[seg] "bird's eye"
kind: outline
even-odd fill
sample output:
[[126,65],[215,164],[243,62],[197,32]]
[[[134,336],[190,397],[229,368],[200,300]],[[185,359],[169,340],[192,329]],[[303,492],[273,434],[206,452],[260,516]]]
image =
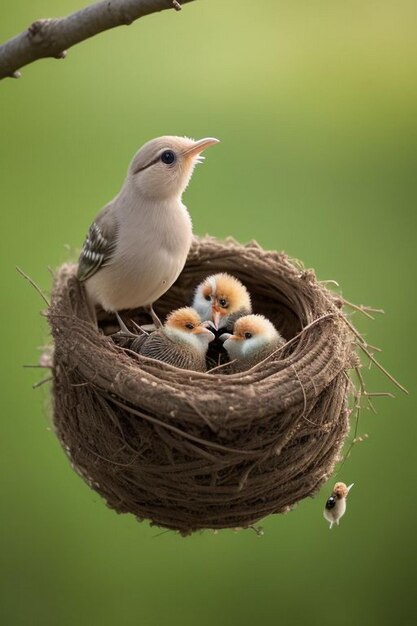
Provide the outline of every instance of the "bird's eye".
[[169,165],[173,163],[175,161],[176,157],[174,152],[170,150],[165,150],[161,155],[160,160],[165,164]]
[[190,323],[186,323],[185,326],[186,328],[191,330],[194,329],[194,324],[193,324],[189,322]]
[[220,298],[219,301],[219,303],[222,308],[226,308],[228,307],[228,303],[226,299],[224,298]]
[[207,295],[205,296],[204,296],[206,301],[210,301],[211,299],[212,298],[208,295]]
[[244,338],[247,339],[253,338],[252,337],[252,333],[248,332],[245,332],[244,334]]

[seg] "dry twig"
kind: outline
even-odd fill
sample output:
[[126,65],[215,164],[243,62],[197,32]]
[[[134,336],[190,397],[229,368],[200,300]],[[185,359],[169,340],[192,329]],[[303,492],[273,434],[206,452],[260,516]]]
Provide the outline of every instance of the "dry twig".
[[0,46],[0,79],[8,77],[19,78],[21,68],[41,58],[51,58],[62,59],[66,57],[68,49],[77,44],[102,32],[121,25],[128,25],[140,18],[153,13],[168,9],[180,10],[182,5],[193,0],[181,0],[181,4],[176,0],[102,0],[65,17],[57,18],[39,19],[32,23],[26,30],[12,38]]
[[28,281],[35,289],[49,308],[50,304],[48,300],[41,289],[29,275],[24,272],[21,268],[17,267],[16,268],[16,269],[20,275]]

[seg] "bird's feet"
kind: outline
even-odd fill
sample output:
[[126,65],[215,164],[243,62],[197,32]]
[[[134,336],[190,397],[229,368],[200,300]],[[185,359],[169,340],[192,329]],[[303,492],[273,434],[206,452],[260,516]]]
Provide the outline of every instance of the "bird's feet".
[[112,335],[113,338],[121,337],[126,338],[126,337],[137,338],[137,334],[133,333],[129,330],[120,316],[116,311],[115,314],[120,327],[120,330]]
[[145,311],[150,315],[156,328],[157,329],[162,327],[163,325],[161,321],[156,314],[153,309],[153,305],[148,305],[144,307]]

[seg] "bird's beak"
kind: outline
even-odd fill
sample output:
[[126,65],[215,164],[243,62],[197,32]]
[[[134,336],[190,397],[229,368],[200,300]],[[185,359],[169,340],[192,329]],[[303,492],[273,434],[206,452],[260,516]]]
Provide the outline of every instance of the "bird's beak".
[[235,338],[235,336],[230,333],[224,333],[218,338],[223,342],[224,342],[231,338]]
[[194,334],[207,336],[205,337],[211,336],[210,341],[214,339],[214,335],[209,329],[204,326],[200,325],[195,328],[192,332]]
[[350,490],[354,485],[354,483],[353,483],[347,487],[348,493]]
[[216,330],[218,330],[221,317],[221,314],[219,310],[213,309],[213,323]]
[[199,155],[202,151],[211,146],[219,143],[219,140],[215,138],[205,138],[198,141],[194,142],[195,143],[182,154],[187,157],[193,157]]

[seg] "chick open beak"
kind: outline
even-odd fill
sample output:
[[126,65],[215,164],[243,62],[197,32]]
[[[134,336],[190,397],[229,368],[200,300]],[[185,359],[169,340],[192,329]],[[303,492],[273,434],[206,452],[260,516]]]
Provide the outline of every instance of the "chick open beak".
[[215,138],[205,138],[198,141],[194,142],[194,144],[184,152],[184,156],[189,157],[193,157],[199,155],[202,151],[211,146],[219,143],[219,140]]

